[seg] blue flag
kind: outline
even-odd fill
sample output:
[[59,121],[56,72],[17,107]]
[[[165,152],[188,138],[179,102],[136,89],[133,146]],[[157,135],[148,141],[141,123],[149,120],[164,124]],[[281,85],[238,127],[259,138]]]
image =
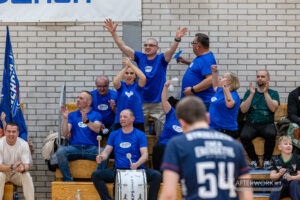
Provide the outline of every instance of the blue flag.
[[1,100],[1,113],[5,111],[6,117],[5,121],[7,122],[11,121],[17,123],[19,127],[19,137],[23,138],[26,142],[27,140],[27,130],[25,122],[22,111],[21,110],[19,98],[19,84],[15,69],[14,59],[12,49],[9,32],[9,28],[7,26],[7,35],[6,40],[5,57],[3,75],[3,82]]

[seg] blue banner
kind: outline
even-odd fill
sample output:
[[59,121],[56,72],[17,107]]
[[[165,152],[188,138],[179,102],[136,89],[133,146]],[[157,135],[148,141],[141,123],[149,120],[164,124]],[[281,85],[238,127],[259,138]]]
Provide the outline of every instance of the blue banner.
[[[23,138],[26,142],[27,140],[27,130],[25,122],[22,111],[21,110],[19,98],[19,84],[15,69],[14,59],[12,49],[9,32],[9,28],[7,26],[7,33],[6,42],[5,55],[3,75],[3,82],[1,100],[1,113],[5,111],[6,117],[5,121],[7,122],[11,121],[17,123],[19,127],[19,137]],[[2,122],[1,125],[2,127]]]

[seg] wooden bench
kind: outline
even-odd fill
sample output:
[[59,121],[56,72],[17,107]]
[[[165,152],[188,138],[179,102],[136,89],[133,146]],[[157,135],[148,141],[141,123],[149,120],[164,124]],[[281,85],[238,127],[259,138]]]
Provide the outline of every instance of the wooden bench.
[[4,191],[3,200],[13,200],[14,185],[11,183],[6,183],[4,189]]
[[[54,181],[56,182],[52,182],[52,200],[74,200],[74,198],[78,189],[80,190],[81,198],[81,199],[86,200],[100,200],[100,198],[92,182],[68,182]],[[113,196],[113,183],[106,183],[108,190],[111,197]],[[181,192],[180,184],[178,184],[177,191],[177,198],[178,200],[182,199]],[[163,185],[163,183],[161,183],[161,187],[159,192],[159,196]]]

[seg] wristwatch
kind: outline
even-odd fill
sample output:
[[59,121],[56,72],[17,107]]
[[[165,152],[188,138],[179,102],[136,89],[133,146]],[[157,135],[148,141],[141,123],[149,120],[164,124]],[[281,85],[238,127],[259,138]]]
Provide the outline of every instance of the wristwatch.
[[90,122],[88,118],[84,123],[87,124]]

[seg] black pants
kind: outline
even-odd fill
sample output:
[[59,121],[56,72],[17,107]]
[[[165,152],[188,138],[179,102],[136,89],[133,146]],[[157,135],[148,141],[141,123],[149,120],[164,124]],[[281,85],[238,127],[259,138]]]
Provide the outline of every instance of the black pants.
[[152,160],[153,164],[153,168],[158,171],[160,171],[160,166],[161,166],[164,153],[165,149],[165,145],[161,143],[156,142],[156,143],[153,147]]
[[239,137],[239,133],[238,130],[234,131],[224,129],[220,129],[219,131],[228,135],[234,138],[235,139],[237,139]]
[[[134,122],[133,127],[141,131],[145,132],[144,123],[135,123]],[[120,127],[121,129],[121,127],[120,123],[116,123],[114,127],[114,130],[118,130]]]
[[240,138],[243,145],[250,159],[253,160],[258,161],[258,156],[256,155],[254,147],[252,143],[252,139],[259,136],[264,138],[265,139],[264,150],[264,160],[270,160],[275,146],[275,143],[277,131],[275,127],[274,123],[266,124],[247,124],[249,123],[245,124],[242,130]]

